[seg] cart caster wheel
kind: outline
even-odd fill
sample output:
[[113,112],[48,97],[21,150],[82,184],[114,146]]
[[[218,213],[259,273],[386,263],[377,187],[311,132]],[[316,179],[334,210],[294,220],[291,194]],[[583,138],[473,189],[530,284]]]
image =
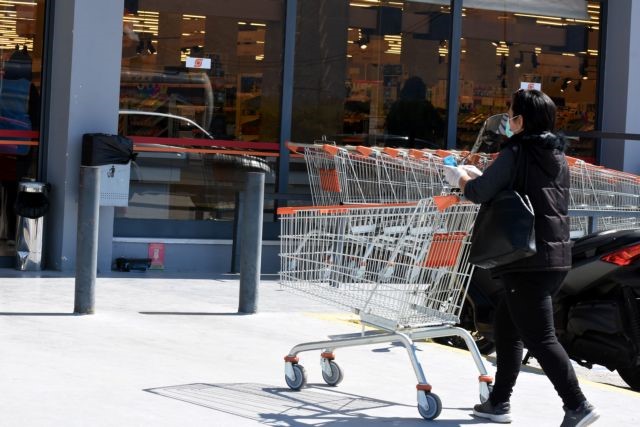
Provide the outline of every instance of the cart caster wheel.
[[428,420],[432,420],[436,418],[440,415],[442,408],[442,404],[440,398],[436,394],[428,392],[422,392],[426,394],[425,395],[427,406],[426,407],[422,405],[418,404],[418,410],[420,414],[423,418]]
[[290,379],[289,376],[285,375],[285,380],[288,386],[293,390],[299,390],[305,386],[307,382],[307,378],[306,371],[302,365],[298,364],[292,364],[292,369],[296,379]]
[[324,380],[328,385],[333,386],[337,386],[343,379],[343,372],[337,363],[333,361],[327,361],[331,369],[331,374],[327,376],[326,371],[322,370],[322,376]]

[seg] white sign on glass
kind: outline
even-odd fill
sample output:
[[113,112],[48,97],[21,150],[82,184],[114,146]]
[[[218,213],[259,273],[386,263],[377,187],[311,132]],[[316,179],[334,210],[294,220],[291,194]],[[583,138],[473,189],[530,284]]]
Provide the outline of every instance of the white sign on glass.
[[527,90],[536,90],[541,91],[541,83],[533,82],[521,82],[520,85],[520,89]]
[[187,57],[186,60],[186,68],[205,69],[211,69],[211,59],[209,58],[205,58]]

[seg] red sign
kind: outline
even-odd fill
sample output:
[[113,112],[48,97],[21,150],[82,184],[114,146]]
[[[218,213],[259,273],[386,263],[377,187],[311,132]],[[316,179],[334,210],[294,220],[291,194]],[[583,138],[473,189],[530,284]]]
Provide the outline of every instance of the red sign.
[[161,270],[164,269],[165,247],[164,243],[149,243],[148,248],[148,257],[151,261],[150,269],[157,269]]

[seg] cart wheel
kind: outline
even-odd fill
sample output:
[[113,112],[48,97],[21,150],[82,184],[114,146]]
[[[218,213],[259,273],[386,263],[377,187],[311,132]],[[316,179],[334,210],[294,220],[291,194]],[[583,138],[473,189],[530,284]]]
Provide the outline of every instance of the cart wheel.
[[331,375],[327,375],[323,369],[322,376],[324,380],[328,385],[333,386],[337,386],[343,379],[343,372],[337,363],[333,361],[328,361],[329,365],[331,369]]
[[297,364],[293,364],[292,367],[296,379],[292,380],[285,374],[285,380],[288,386],[293,390],[299,390],[305,386],[307,381],[306,371],[302,365]]
[[436,418],[440,415],[442,408],[442,404],[440,398],[436,394],[424,391],[428,407],[425,407],[419,404],[418,405],[418,411],[422,417],[428,420],[432,420]]

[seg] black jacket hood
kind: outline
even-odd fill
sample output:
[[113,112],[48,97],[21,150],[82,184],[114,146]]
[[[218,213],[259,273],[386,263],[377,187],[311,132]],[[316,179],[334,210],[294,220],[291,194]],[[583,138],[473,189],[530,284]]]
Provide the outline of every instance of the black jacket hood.
[[562,155],[566,150],[568,146],[567,139],[562,135],[558,135],[550,132],[546,132],[541,134],[516,134],[508,141],[511,143],[520,143],[526,150],[527,154],[532,157],[543,171],[550,176],[556,176],[563,166]]

